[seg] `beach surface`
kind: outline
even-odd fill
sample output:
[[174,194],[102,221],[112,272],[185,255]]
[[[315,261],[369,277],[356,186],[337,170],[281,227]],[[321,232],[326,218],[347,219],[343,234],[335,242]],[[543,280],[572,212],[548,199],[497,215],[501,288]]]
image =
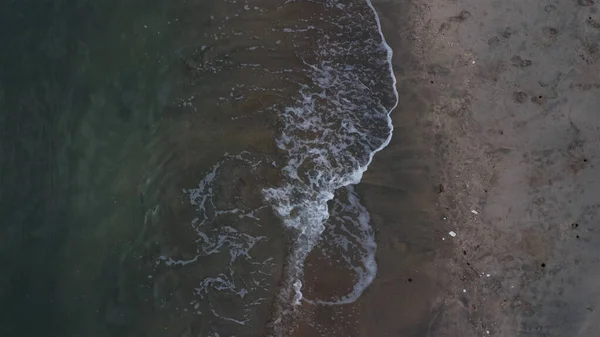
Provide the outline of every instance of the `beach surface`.
[[600,330],[598,311],[599,244],[598,219],[600,192],[600,116],[597,112],[600,105],[600,15],[595,1],[419,1],[374,1],[387,40],[394,51],[393,63],[400,95],[399,107],[393,113],[395,132],[391,144],[377,156],[358,188],[377,234],[379,275],[355,307],[360,318],[347,336],[596,336]]

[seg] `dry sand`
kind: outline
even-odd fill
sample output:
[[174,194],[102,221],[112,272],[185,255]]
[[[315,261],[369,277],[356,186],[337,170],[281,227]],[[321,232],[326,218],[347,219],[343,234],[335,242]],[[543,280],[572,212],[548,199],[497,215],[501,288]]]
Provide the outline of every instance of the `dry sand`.
[[394,61],[401,101],[393,116],[396,129],[392,144],[378,155],[359,188],[378,232],[380,275],[361,300],[360,336],[530,336],[591,337],[600,335],[600,244],[600,229],[597,225],[600,204],[600,14],[593,0],[534,1],[428,0],[375,1],[389,42],[395,52]]

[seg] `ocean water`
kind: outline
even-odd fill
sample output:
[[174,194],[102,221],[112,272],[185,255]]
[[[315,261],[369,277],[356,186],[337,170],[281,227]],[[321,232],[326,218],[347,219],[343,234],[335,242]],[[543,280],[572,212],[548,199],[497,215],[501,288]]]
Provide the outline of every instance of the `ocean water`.
[[[0,3],[0,41],[5,47],[0,56],[0,185],[0,262],[1,336],[288,336],[302,305],[320,306],[347,305],[357,300],[376,276],[376,241],[367,210],[354,188],[376,153],[387,145],[393,131],[388,113],[398,104],[390,54],[372,4],[364,0],[281,1],[239,0],[205,1],[21,1]],[[344,281],[326,294],[304,289],[305,262],[312,252]]]

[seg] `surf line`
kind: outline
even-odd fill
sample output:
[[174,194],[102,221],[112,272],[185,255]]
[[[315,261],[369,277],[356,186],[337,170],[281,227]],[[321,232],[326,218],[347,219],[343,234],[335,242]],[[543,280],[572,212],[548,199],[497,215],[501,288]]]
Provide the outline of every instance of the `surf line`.
[[[388,137],[382,145],[371,153],[369,160],[360,174],[360,178],[368,168],[375,154],[388,146],[391,140],[393,132],[393,122],[391,118],[392,111],[396,108],[399,103],[399,95],[396,86],[397,82],[393,68],[392,57],[393,59],[393,51],[387,42],[385,38],[379,16],[374,6],[370,0],[365,0],[372,11],[376,21],[378,31],[381,38],[382,44],[386,50],[386,54],[389,72],[392,82],[392,88],[395,100],[393,106],[388,110],[387,115],[388,126],[390,131]],[[374,258],[376,244],[373,240],[370,244],[373,256],[366,257],[370,261],[365,261],[365,268],[369,271],[355,284],[354,289],[351,294],[346,295],[337,301],[333,301],[311,300],[304,298],[305,301],[311,304],[328,305],[340,305],[352,303],[360,297],[365,289],[369,286],[374,279],[377,271],[377,267]],[[367,210],[361,204],[351,185],[345,186],[350,188],[349,192],[352,198],[357,199],[353,202],[358,202],[360,207],[366,214],[367,219],[365,224],[360,224],[363,226],[369,226],[370,217]],[[299,301],[293,303],[298,305]]]
[[[288,216],[287,221],[292,223],[290,227],[300,230],[297,239],[291,250],[284,274],[288,278],[284,283],[282,291],[279,295],[279,301],[289,301],[293,295],[293,306],[299,305],[303,299],[302,290],[302,281],[304,261],[318,239],[323,229],[328,216],[327,201],[333,199],[335,190],[348,186],[358,184],[367,170],[376,153],[388,146],[393,135],[393,126],[391,116],[392,111],[399,105],[399,95],[396,87],[397,81],[393,69],[392,62],[393,52],[386,40],[383,32],[380,18],[374,6],[370,0],[365,0],[373,14],[380,39],[380,46],[384,48],[388,71],[391,81],[394,100],[391,108],[385,108],[388,134],[378,147],[369,152],[367,161],[345,176],[334,177],[325,187],[329,188],[312,191],[316,198],[302,205],[303,209],[307,210],[306,204],[316,206],[316,211],[311,209],[301,218],[289,220],[293,206],[290,202],[275,206],[280,214]],[[275,199],[285,191],[295,191],[294,187],[287,185],[284,189],[270,189],[266,194],[271,196],[266,199]],[[352,299],[347,298],[338,304],[352,303],[359,296],[353,296]],[[303,220],[317,226],[300,226]],[[291,171],[295,174],[295,178],[299,180],[295,167],[291,167]],[[272,323],[276,324],[281,321],[281,315]],[[325,216],[318,211],[325,211]],[[367,283],[364,288],[368,287]]]

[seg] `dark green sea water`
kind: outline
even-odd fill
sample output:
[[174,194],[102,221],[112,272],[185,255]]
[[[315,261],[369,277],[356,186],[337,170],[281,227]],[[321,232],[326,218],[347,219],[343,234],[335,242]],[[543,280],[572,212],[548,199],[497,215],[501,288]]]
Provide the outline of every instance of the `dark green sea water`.
[[[76,1],[19,1],[0,2],[0,336],[120,336],[136,331],[144,318],[140,305],[145,295],[136,285],[139,271],[147,267],[136,256],[144,250],[142,236],[146,210],[159,202],[160,192],[169,179],[164,170],[176,149],[169,146],[169,127],[175,124],[177,90],[181,65],[181,27],[175,20],[183,6],[172,6],[167,1]],[[158,178],[143,187],[145,180]],[[196,5],[199,14],[203,5]]]
[[[251,42],[246,35],[217,41],[214,37],[222,27],[215,24],[231,13],[245,13],[243,5],[212,4],[205,1],[1,1],[0,6],[0,93],[0,337],[169,336],[252,335],[264,328],[275,287],[262,291],[261,310],[252,310],[252,325],[228,320],[228,315],[251,320],[249,312],[229,294],[216,295],[208,283],[212,299],[197,297],[195,288],[205,280],[226,270],[237,271],[236,278],[243,280],[253,268],[232,265],[229,256],[236,239],[229,238],[186,269],[161,263],[161,258],[186,259],[198,254],[200,247],[191,221],[203,217],[212,219],[214,214],[197,214],[184,190],[194,188],[225,154],[252,150],[254,154],[224,162],[218,174],[224,178],[210,185],[220,192],[212,198],[219,207],[262,207],[261,191],[266,182],[247,176],[247,160],[268,162],[261,175],[277,177],[277,169],[270,165],[275,151],[273,117],[259,111],[274,100],[265,94],[258,98],[240,89],[247,99],[233,105],[225,100],[238,85],[261,83],[240,62],[253,61],[242,52]],[[268,270],[261,270],[263,286],[275,284],[284,254],[283,228],[270,211],[260,217],[271,240],[254,250],[253,255],[268,261]],[[219,239],[223,221],[239,230],[248,226],[234,219],[211,221],[205,232]],[[230,24],[235,29],[252,26],[247,15]],[[242,192],[242,204],[232,198]]]

